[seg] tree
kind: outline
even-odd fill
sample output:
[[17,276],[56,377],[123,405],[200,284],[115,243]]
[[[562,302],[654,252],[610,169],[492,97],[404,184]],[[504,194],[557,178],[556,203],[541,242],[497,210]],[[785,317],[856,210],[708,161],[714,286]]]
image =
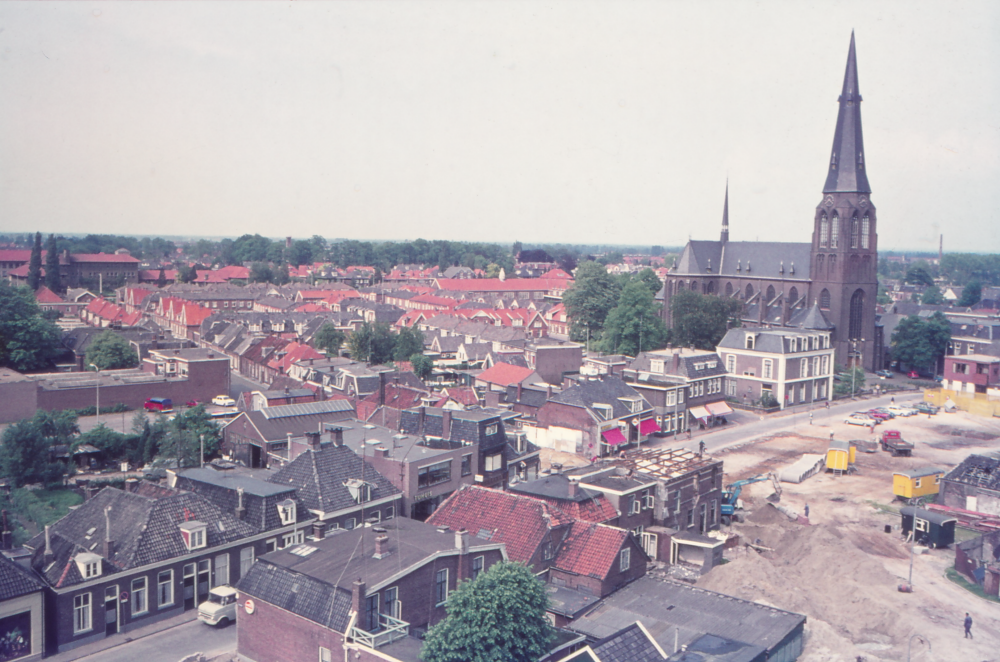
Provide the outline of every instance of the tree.
[[206,412],[204,406],[200,405],[176,416],[165,424],[164,434],[159,444],[159,456],[179,460],[181,466],[198,466],[202,442],[206,458],[216,453],[221,442],[221,432],[218,426]]
[[111,330],[106,330],[94,339],[87,349],[85,360],[87,366],[96,365],[98,369],[105,370],[122,369],[136,367],[139,362],[138,354],[128,341]]
[[197,279],[197,271],[195,267],[191,265],[181,265],[177,270],[176,281],[182,283],[190,283]]
[[924,320],[916,316],[908,316],[898,323],[891,339],[892,353],[893,358],[914,369],[933,370],[936,366],[939,359],[944,355],[951,337],[951,327],[946,317],[941,312],[935,312],[932,316]]
[[157,287],[162,288],[166,286],[167,282],[164,268],[160,268],[156,283]]
[[924,290],[921,301],[924,305],[940,305],[944,303],[942,292],[936,285],[931,285]]
[[29,288],[33,291],[37,290],[41,282],[41,273],[42,261],[41,254],[42,250],[41,233],[36,231],[32,250],[30,255],[27,279]]
[[546,653],[553,634],[547,618],[548,598],[545,586],[525,565],[512,562],[498,562],[475,580],[461,582],[456,590],[448,596],[446,618],[428,631],[420,658],[426,662],[533,662]]
[[852,368],[846,369],[839,373],[840,380],[835,382],[834,389],[835,394],[842,395],[852,395],[864,389],[866,379],[864,369],[858,366]]
[[683,289],[672,297],[671,308],[673,319],[672,338],[675,344],[682,346],[692,346],[706,350],[714,350],[729,328],[739,327],[740,302],[734,299],[723,298],[711,295],[703,295]]
[[421,353],[416,353],[411,356],[409,360],[411,364],[413,373],[421,379],[425,380],[432,375],[434,363],[433,360]]
[[659,314],[659,309],[648,286],[644,281],[637,279],[627,284],[622,292],[618,305],[607,315],[600,345],[601,350],[610,353],[621,353],[631,356],[635,356],[644,349],[658,349],[664,347],[670,334]]
[[345,333],[338,329],[331,322],[325,322],[315,334],[313,338],[313,343],[316,348],[328,354],[332,353],[337,355],[346,338]]
[[414,328],[402,327],[396,337],[393,356],[396,361],[408,361],[413,354],[422,354],[424,347],[423,337],[422,332]]
[[267,282],[272,282],[274,275],[269,265],[264,262],[255,262],[252,263],[249,275],[249,281],[254,283]]
[[388,324],[380,323],[371,323],[365,322],[352,333],[348,340],[348,350],[351,358],[371,364],[379,364],[388,362],[392,360],[395,346],[395,336],[391,331]]
[[654,297],[663,287],[663,283],[653,270],[650,268],[646,268],[639,272],[635,278],[637,280],[646,285],[646,286]]
[[982,286],[980,280],[972,280],[963,288],[962,295],[957,304],[960,307],[969,307],[973,306],[981,300],[982,296]]
[[0,439],[0,471],[10,484],[15,487],[20,487],[26,484],[40,482],[46,484],[57,483],[65,472],[60,464],[50,461],[50,448],[56,444],[69,445],[73,436],[79,432],[76,415],[71,411],[50,412],[39,409],[33,417],[21,420],[7,428]]
[[58,252],[55,235],[50,234],[46,244],[45,275],[45,284],[53,293],[60,293],[62,290]]
[[5,282],[0,282],[0,364],[21,371],[38,370],[50,366],[51,362],[64,351],[61,342],[61,333],[56,325],[43,317],[31,290],[19,287],[14,287]]
[[103,452],[105,458],[112,460],[119,460],[125,457],[129,438],[125,435],[109,428],[102,422],[100,425],[80,435],[73,444],[74,449],[84,444],[89,444]]
[[272,268],[272,276],[271,283],[278,285],[285,285],[291,281],[289,270],[287,265],[280,265]]
[[905,279],[906,283],[929,286],[934,284],[933,276],[927,264],[921,261],[913,264],[906,271]]
[[618,303],[618,284],[608,273],[605,267],[597,262],[587,261],[577,267],[574,284],[564,293],[563,302],[567,312],[572,321],[571,336],[576,340],[585,340],[588,335],[598,339],[607,315]]

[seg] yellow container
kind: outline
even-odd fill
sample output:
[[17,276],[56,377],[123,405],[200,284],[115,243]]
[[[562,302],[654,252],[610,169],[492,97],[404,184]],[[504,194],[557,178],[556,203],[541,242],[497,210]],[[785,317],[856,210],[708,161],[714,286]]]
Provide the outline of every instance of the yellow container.
[[929,467],[923,469],[895,472],[893,476],[893,494],[898,497],[908,499],[937,494],[940,486],[940,481],[946,472],[942,469]]

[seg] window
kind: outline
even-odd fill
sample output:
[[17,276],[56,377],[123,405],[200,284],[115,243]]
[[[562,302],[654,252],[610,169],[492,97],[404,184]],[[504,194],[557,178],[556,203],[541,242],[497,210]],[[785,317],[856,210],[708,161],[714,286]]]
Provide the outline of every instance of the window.
[[498,433],[498,424],[494,423],[486,427],[486,433],[485,431],[486,436],[492,436]]
[[485,458],[485,465],[484,470],[487,472],[502,470],[502,454],[497,454],[490,455]]
[[914,530],[922,532],[929,532],[929,521],[923,519],[915,518],[914,521]]
[[628,570],[630,566],[630,548],[625,548],[620,551],[620,560],[619,564],[621,573]]
[[281,537],[281,543],[280,547],[284,548],[294,544],[302,544],[304,541],[304,531],[300,530],[286,534]]
[[450,481],[451,477],[451,460],[446,461],[418,469],[418,486],[422,488],[428,487]]
[[319,662],[332,662],[332,654],[330,649],[323,647],[319,647]]
[[726,368],[727,372],[731,373],[735,373],[736,369],[736,355],[727,355],[726,362]]
[[157,603],[159,608],[172,605],[174,601],[173,596],[173,570],[169,570],[159,572],[157,578]]
[[710,526],[714,526],[716,524],[717,510],[716,505],[716,501],[712,499],[711,503],[710,516]]
[[475,580],[483,572],[484,568],[484,556],[478,556],[473,558],[472,569],[472,579]]
[[650,372],[658,374],[664,374],[664,361],[657,359],[652,359],[650,365]]
[[100,562],[92,562],[84,564],[84,578],[90,578],[100,575],[99,570]]
[[442,605],[447,601],[448,595],[448,569],[437,570],[435,582],[435,602],[436,606]]
[[348,530],[353,530],[356,526],[356,519],[354,518],[349,518],[345,523],[345,529]]
[[247,547],[240,550],[240,577],[246,576],[254,562],[254,551],[253,547]]
[[940,481],[941,475],[935,475],[934,478],[934,482],[936,485],[940,483]]
[[863,326],[865,299],[865,294],[863,290],[859,288],[853,294],[850,301],[849,330],[849,339],[853,340],[863,338]]
[[814,357],[812,360],[812,371],[814,376],[820,375],[820,357]]
[[550,541],[548,541],[543,544],[542,551],[542,559],[546,561],[550,560],[554,557],[553,543]]
[[754,336],[749,334],[745,338],[745,348],[752,350],[754,349]]
[[829,233],[829,223],[825,213],[821,216],[820,223],[820,235],[819,242],[820,246],[825,247],[827,246]]
[[131,614],[134,616],[143,614],[148,612],[147,589],[147,577],[132,579],[131,586],[132,595],[131,598]]
[[726,382],[726,395],[734,398],[737,394],[737,380],[733,379],[727,379]]
[[967,364],[955,362],[954,367],[954,373],[959,374],[967,374],[968,368]]
[[593,406],[594,411],[602,418],[600,419],[606,421],[611,419],[613,415],[613,409],[611,405],[599,403],[594,403]]
[[397,619],[401,619],[401,604],[398,599],[398,587],[392,587],[385,590],[383,605],[383,613],[393,618]]
[[383,519],[389,520],[394,518],[394,513],[395,511],[394,506],[390,506],[385,509],[385,518]]
[[380,595],[375,593],[366,597],[365,604],[365,620],[364,629],[369,632],[375,632],[380,629],[379,612],[379,599]]
[[838,248],[839,230],[839,220],[838,216],[835,212],[832,217],[831,226],[831,233],[830,248]]
[[921,486],[922,479],[919,477],[915,479],[914,486],[916,488],[920,488]]
[[764,359],[763,364],[762,377],[765,379],[772,379],[772,359]]
[[228,585],[230,580],[229,573],[229,553],[217,555],[215,559],[214,570],[213,586],[217,586]]
[[868,214],[865,214],[862,220],[861,237],[861,247],[868,250],[870,243],[870,219]]
[[290,499],[286,499],[277,505],[279,515],[282,525],[290,525],[296,522],[296,505],[294,501]]
[[800,377],[807,377],[808,373],[809,359],[807,358],[802,358],[800,361]]
[[687,512],[687,526],[689,527],[693,526],[694,520],[694,510],[690,508]]
[[84,593],[74,597],[74,634],[88,631],[92,629],[91,606],[91,593]]
[[629,514],[639,514],[641,510],[641,505],[640,500],[635,496],[631,496],[630,501]]
[[186,546],[189,551],[206,547],[206,530],[207,526],[205,523],[194,520],[190,520],[181,523],[179,526],[181,534]]
[[831,295],[828,289],[824,288],[821,292],[819,300],[819,304],[820,308],[825,310],[829,310],[831,306]]
[[859,222],[856,216],[852,218],[851,225],[851,248],[858,248],[859,244]]
[[267,553],[274,552],[277,548],[277,539],[270,539],[265,542],[265,552]]
[[461,475],[464,476],[470,475],[472,472],[471,463],[472,465],[472,454],[462,455],[461,470]]
[[828,373],[829,367],[829,357],[824,355],[821,359],[821,370],[820,374],[824,375]]

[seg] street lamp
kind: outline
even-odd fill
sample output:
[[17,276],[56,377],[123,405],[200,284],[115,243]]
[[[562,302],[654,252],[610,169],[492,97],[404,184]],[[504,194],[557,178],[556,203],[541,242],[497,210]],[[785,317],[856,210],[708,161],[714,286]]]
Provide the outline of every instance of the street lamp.
[[856,381],[856,371],[859,362],[858,359],[859,355],[857,351],[857,342],[862,342],[862,348],[865,341],[863,337],[860,340],[856,339],[852,340],[851,343],[852,349],[851,356],[854,360],[852,367],[852,400],[856,397],[855,387]]
[[93,363],[88,365],[95,370],[97,374],[96,399],[96,426],[100,426],[100,400],[99,396],[100,388],[100,368]]

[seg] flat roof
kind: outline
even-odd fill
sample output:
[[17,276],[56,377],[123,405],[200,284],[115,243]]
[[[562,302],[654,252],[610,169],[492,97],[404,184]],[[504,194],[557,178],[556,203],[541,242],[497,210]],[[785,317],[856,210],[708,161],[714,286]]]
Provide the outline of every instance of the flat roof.
[[932,467],[924,467],[924,468],[902,471],[898,471],[894,472],[894,475],[901,475],[910,478],[914,478],[946,473],[947,472],[943,469]]
[[211,361],[229,361],[229,357],[216,350],[201,348],[186,348],[182,349],[149,349],[149,358],[157,357],[165,360],[176,359],[184,360],[189,362],[206,360]]
[[179,471],[178,475],[195,481],[234,490],[241,488],[248,494],[263,497],[276,495],[295,491],[291,487],[272,484],[249,475],[239,473],[223,472],[208,468],[194,468]]

